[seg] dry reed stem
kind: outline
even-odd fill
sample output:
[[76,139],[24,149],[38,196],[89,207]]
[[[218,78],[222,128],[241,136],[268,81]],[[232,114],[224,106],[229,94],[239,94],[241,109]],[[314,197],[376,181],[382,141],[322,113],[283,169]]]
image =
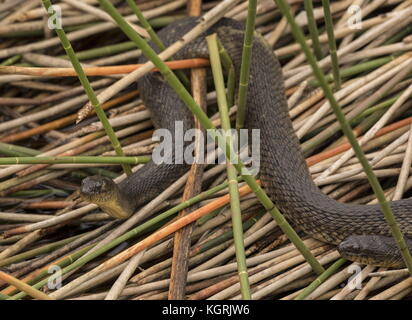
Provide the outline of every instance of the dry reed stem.
[[[74,68],[52,68],[48,67],[44,68],[40,67],[31,67],[9,66],[0,66],[0,74],[8,74],[31,75],[43,77],[76,77],[77,75]],[[98,76],[129,73],[142,67],[144,64],[132,64],[128,65],[115,66],[93,67],[85,67],[84,71],[87,76]],[[170,61],[164,62],[168,67],[173,70],[191,68],[197,68],[210,65],[207,59],[196,58],[198,59],[191,59]],[[154,68],[150,71],[154,72],[158,71],[158,68]]]
[[373,271],[376,267],[368,265],[363,268],[361,272],[360,272],[348,282],[346,286],[330,299],[331,300],[344,300],[346,296],[356,289],[360,289],[357,286],[362,284],[363,280],[367,277],[368,277],[369,273]]
[[[406,89],[402,94],[396,101],[374,125],[367,131],[363,137],[358,140],[361,146],[375,136],[378,131],[384,126],[393,115],[393,114],[409,97],[411,95],[412,89]],[[409,59],[404,62],[407,63],[404,67],[404,69],[399,71],[396,75],[381,88],[374,93],[371,97],[371,101],[373,96],[375,101],[379,99],[388,88],[390,88],[397,82],[401,81],[412,69],[412,59]],[[331,174],[335,171],[344,163],[351,157],[354,155],[353,149],[350,149],[338,160],[329,168],[323,172],[319,179],[325,178]],[[402,62],[401,66],[405,65]]]

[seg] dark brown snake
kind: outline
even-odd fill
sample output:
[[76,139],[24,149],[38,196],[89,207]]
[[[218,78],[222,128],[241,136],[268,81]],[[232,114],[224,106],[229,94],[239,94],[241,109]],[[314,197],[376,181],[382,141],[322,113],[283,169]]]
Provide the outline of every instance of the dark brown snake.
[[[272,200],[289,221],[299,226],[308,234],[319,240],[333,244],[339,244],[339,250],[344,257],[360,262],[383,266],[399,267],[405,264],[391,236],[390,230],[379,205],[357,205],[340,203],[323,194],[313,182],[289,117],[280,64],[261,36],[254,36],[247,101],[247,122],[245,127],[249,129],[260,129],[260,177],[265,190]],[[81,190],[82,196],[89,201],[95,203],[112,216],[118,218],[127,218],[140,206],[151,200],[188,170],[189,164],[157,164],[150,162],[118,185],[109,179],[97,176],[89,177],[83,180]],[[173,134],[175,127],[175,121],[183,121],[184,131],[193,127],[193,116],[174,91],[159,74],[151,73],[139,80],[138,84],[142,99],[149,110],[156,128],[166,128]],[[229,19],[222,19],[204,34],[186,46],[175,55],[174,59],[184,59],[198,57],[208,57],[205,35],[216,33],[231,57],[237,76],[239,72],[243,41],[243,25]],[[399,225],[407,240],[410,251],[412,247],[412,198],[389,203]],[[159,36],[168,47],[196,25],[196,18],[187,18],[171,24],[159,32]]]

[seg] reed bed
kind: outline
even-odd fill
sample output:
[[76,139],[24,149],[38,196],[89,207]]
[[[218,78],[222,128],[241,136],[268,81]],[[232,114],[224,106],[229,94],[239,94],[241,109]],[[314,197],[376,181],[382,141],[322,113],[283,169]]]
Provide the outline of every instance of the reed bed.
[[[153,32],[188,15],[204,15],[203,25],[195,28],[180,42],[164,50],[159,56],[167,68],[191,71],[194,103],[208,108],[210,118],[199,117],[199,128],[206,119],[211,127],[242,128],[248,69],[242,71],[242,95],[233,107],[233,95],[222,87],[225,82],[217,64],[214,68],[216,83],[207,86],[206,71],[210,61],[196,59],[173,61],[173,53],[223,16],[244,22],[248,27],[248,36],[254,29],[263,35],[281,62],[290,115],[314,180],[324,193],[339,201],[363,204],[378,203],[365,173],[346,138],[339,130],[340,126],[285,17],[274,0],[250,1],[232,0],[216,1],[152,0],[138,1],[111,1],[124,25],[108,10],[104,0],[43,1],[60,6],[65,33],[58,36],[73,48],[68,57],[57,34],[47,26],[46,12],[40,1],[27,1],[19,7],[6,0],[0,4],[0,299],[71,299],[75,300],[218,299],[400,300],[412,298],[411,278],[408,272],[355,264],[341,259],[335,247],[308,237],[296,225],[291,237],[269,206],[264,206],[254,193],[259,187],[258,179],[252,189],[232,165],[210,165],[193,169],[126,220],[114,220],[95,205],[86,203],[79,197],[78,190],[82,179],[91,175],[107,176],[118,182],[124,179],[130,165],[133,171],[141,170],[156,145],[151,139],[154,128],[134,82],[146,72],[156,72],[151,64],[135,65],[144,48],[138,49],[135,42],[154,37]],[[411,197],[412,185],[411,171],[412,77],[412,2],[397,0],[356,0],[322,1],[288,0],[289,9],[302,29],[328,84],[348,121],[388,200]],[[216,54],[212,62],[221,61],[226,71],[224,54]],[[244,61],[250,60],[247,37]],[[223,117],[211,111],[218,103]],[[208,153],[210,161],[225,152]],[[73,70],[73,51],[79,62]],[[131,42],[122,31],[133,34]],[[63,276],[52,278],[57,269]],[[85,90],[77,77],[80,71]],[[180,71],[177,80],[188,76]],[[99,122],[105,112],[107,119]]]

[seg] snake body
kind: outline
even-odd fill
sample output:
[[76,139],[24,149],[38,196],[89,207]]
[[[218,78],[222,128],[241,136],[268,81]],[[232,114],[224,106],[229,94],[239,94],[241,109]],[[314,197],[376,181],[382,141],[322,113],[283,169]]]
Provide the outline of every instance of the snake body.
[[[340,249],[345,257],[362,262],[385,266],[402,266],[403,262],[379,205],[357,205],[340,203],[323,194],[314,183],[308,169],[288,114],[287,102],[285,97],[281,67],[276,57],[261,36],[256,35],[253,42],[249,84],[247,98],[247,114],[245,127],[249,129],[260,129],[260,179],[265,190],[272,200],[289,221],[299,226],[308,234],[319,240],[333,244],[340,244]],[[101,177],[90,177],[83,180],[81,192],[84,198],[99,205],[102,209],[116,217],[127,217],[138,207],[152,199],[186,172],[189,168],[187,164],[157,164],[150,162],[118,185],[109,179]],[[184,131],[193,127],[193,116],[174,91],[159,74],[150,73],[138,81],[141,96],[146,106],[150,111],[155,127],[169,129],[173,134],[176,121],[183,121]],[[205,33],[178,52],[173,58],[182,59],[198,57],[208,57],[205,35],[217,33],[219,39],[231,57],[237,75],[239,75],[243,41],[243,26],[238,22],[228,19],[222,19]],[[407,238],[409,249],[412,249],[412,199],[389,202],[403,233]],[[167,46],[176,41],[195,26],[197,22],[195,18],[187,18],[171,24],[159,32],[159,36]]]

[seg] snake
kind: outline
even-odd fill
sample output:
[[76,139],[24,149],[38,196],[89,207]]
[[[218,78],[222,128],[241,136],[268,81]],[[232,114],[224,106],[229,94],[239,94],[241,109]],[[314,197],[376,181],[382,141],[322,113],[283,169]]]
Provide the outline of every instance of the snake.
[[[252,42],[252,49],[246,103],[245,129],[260,129],[260,162],[259,175],[264,190],[286,219],[312,237],[326,243],[337,245],[341,256],[349,260],[364,264],[398,268],[405,265],[404,261],[381,209],[380,205],[362,205],[339,202],[326,195],[315,185],[310,174],[298,139],[293,128],[288,109],[281,66],[276,56],[263,37],[255,31]],[[82,180],[80,191],[82,198],[97,205],[104,211],[115,218],[124,219],[132,215],[136,209],[153,199],[190,169],[190,164],[182,163],[156,163],[152,160],[118,184],[105,176],[90,176]],[[194,127],[193,115],[160,73],[153,72],[145,75],[137,81],[141,97],[149,112],[155,128],[164,128],[173,134],[179,121],[183,126],[183,131]],[[173,59],[209,58],[205,37],[215,32],[232,61],[238,83],[242,58],[244,34],[244,24],[228,18],[222,18],[175,54]],[[412,199],[403,199],[390,202],[390,206],[407,244],[408,250],[412,250]],[[167,47],[177,41],[199,23],[199,18],[189,17],[173,22],[158,32],[159,37]],[[141,56],[139,63],[147,62],[147,57]],[[150,44],[155,51],[159,52],[154,45]]]

